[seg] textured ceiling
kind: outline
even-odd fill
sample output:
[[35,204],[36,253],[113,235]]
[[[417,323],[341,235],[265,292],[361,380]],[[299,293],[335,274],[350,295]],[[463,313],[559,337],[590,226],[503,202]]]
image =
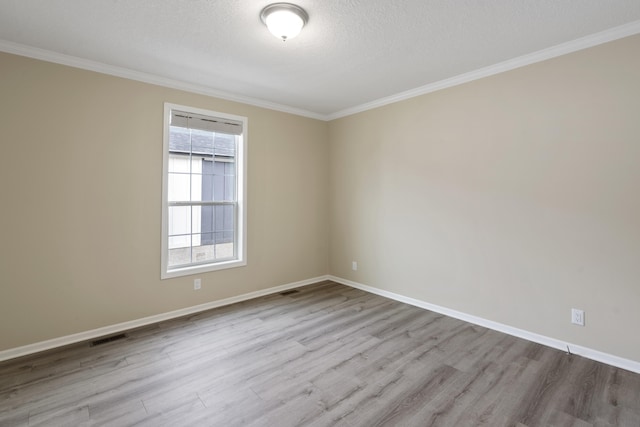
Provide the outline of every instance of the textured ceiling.
[[296,0],[309,13],[310,21],[297,38],[283,43],[268,32],[259,19],[260,10],[270,2],[266,0],[0,0],[0,48],[17,44],[150,74],[253,100],[277,104],[311,116],[327,117],[384,98],[616,27],[640,20],[640,0],[385,0]]

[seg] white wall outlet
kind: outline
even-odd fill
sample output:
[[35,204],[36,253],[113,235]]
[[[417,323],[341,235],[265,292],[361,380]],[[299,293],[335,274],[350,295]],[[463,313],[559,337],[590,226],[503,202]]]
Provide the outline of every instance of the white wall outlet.
[[194,290],[200,290],[201,288],[201,280],[199,277],[198,279],[194,279]]
[[356,261],[352,261],[352,269],[353,271],[357,271],[358,270],[358,266]]
[[572,309],[571,312],[571,322],[578,325],[583,326],[585,325],[585,318],[584,311],[579,309]]

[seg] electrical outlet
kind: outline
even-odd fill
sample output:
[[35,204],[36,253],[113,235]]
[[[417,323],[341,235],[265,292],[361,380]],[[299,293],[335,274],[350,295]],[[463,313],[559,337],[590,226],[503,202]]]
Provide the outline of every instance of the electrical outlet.
[[583,326],[585,325],[585,318],[584,311],[579,309],[572,309],[571,312],[571,322],[578,325]]
[[199,277],[198,279],[194,279],[194,290],[200,290],[201,288],[201,280]]
[[358,266],[356,261],[352,261],[352,269],[353,271],[357,271],[358,270]]

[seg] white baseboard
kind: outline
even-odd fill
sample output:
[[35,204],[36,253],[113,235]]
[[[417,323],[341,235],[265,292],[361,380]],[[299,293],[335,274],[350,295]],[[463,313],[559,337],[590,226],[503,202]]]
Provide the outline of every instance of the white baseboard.
[[125,331],[147,325],[180,317],[235,303],[244,301],[294,288],[305,286],[330,279],[328,275],[317,277],[236,296],[160,314],[146,317],[139,319],[116,324],[78,333],[48,340],[6,350],[0,351],[0,361],[3,361],[59,347]]
[[496,322],[426,302],[345,279],[329,275],[328,279],[332,281],[391,299],[435,312],[494,330],[557,349],[565,351],[569,348],[571,353],[593,360],[640,374],[640,362],[627,359],[585,347],[573,344]]
[[78,333],[6,350],[0,351],[0,361],[7,360],[55,348],[121,332],[159,322],[164,321],[263,296],[328,280],[425,309],[481,326],[564,351],[569,348],[571,353],[613,366],[628,370],[640,374],[640,362],[627,359],[531,332],[440,306],[331,275],[325,275],[228,298],[117,324]]

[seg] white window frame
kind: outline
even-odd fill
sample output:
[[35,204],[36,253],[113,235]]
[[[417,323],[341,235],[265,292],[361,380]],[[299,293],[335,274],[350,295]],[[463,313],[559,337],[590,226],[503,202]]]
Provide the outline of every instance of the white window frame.
[[[162,218],[161,279],[172,278],[243,266],[247,265],[247,217],[246,213],[247,181],[247,150],[248,118],[192,107],[169,103],[164,103],[163,141],[163,165],[162,188]],[[241,122],[244,128],[238,139],[238,144],[236,148],[236,169],[237,185],[236,190],[237,212],[235,236],[234,244],[236,249],[235,259],[219,261],[213,261],[209,263],[183,266],[175,268],[169,268],[168,263],[169,259],[168,255],[169,245],[168,239],[169,227],[168,222],[169,218],[168,184],[170,131],[172,109],[190,113]]]

